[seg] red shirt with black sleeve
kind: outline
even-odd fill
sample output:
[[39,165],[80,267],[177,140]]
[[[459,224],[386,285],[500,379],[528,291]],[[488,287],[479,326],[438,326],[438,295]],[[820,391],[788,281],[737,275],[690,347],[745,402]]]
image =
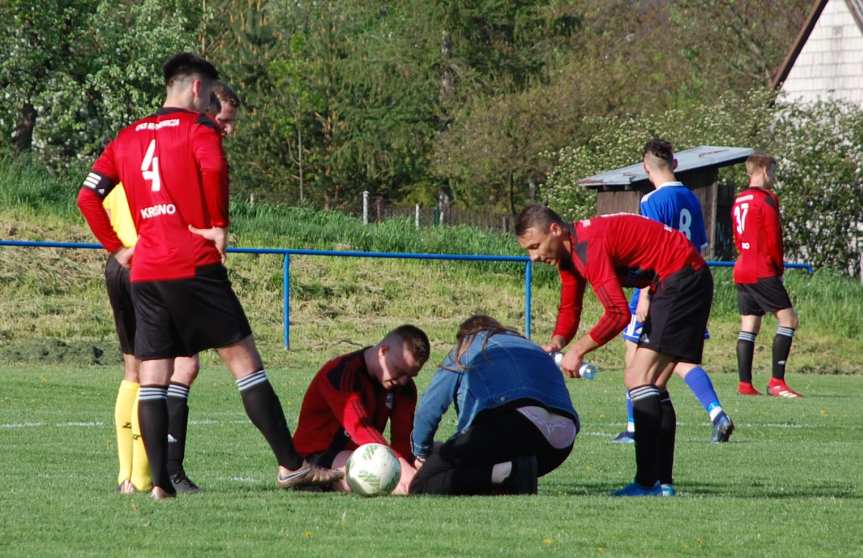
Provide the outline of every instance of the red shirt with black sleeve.
[[[333,444],[344,444],[339,450],[352,450],[365,443],[379,443],[388,445],[401,457],[412,463],[410,439],[417,400],[417,388],[413,381],[388,391],[371,375],[366,366],[363,354],[366,348],[356,352],[337,357],[327,362],[315,376],[305,394],[300,413],[298,425],[294,435],[294,444],[298,452],[304,455],[316,454],[332,450]],[[391,444],[387,442],[382,434],[390,420]]]
[[738,194],[732,207],[732,222],[735,244],[739,254],[735,264],[733,275],[736,284],[752,284],[761,279],[780,276],[784,273],[783,250],[781,228],[781,221],[778,196],[772,191],[758,187],[751,187]]
[[213,242],[188,231],[188,224],[198,228],[225,227],[229,224],[228,211],[228,170],[222,147],[222,138],[217,125],[208,117],[199,113],[175,108],[162,108],[154,114],[142,119],[123,129],[95,162],[78,195],[78,205],[95,236],[109,252],[122,248],[101,201],[118,183],[122,182],[139,237],[134,253],[131,277],[132,282],[192,278],[197,267],[221,262],[221,257]]
[[605,312],[588,334],[597,344],[603,345],[620,333],[630,320],[630,313],[623,287],[655,288],[659,282],[688,266],[697,271],[707,265],[686,237],[682,233],[658,222],[635,214],[612,214],[575,222],[572,226],[570,258],[559,263],[561,282],[561,293],[557,321],[552,335],[563,337],[567,343],[576,335],[580,321],[585,286],[588,281]]

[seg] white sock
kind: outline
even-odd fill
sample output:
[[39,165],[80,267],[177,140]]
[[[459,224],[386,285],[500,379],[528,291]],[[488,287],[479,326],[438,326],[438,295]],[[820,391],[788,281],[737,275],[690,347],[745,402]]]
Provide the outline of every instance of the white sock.
[[492,469],[491,480],[493,484],[501,484],[508,478],[511,473],[512,469],[512,461],[507,461],[509,462],[499,463],[494,465]]

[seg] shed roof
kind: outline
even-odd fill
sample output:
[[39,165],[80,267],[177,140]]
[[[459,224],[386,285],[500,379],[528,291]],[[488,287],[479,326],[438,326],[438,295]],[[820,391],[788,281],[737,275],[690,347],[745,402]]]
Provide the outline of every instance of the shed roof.
[[[699,146],[675,153],[675,157],[678,163],[674,173],[678,174],[703,169],[724,167],[743,161],[754,152],[752,148],[719,146]],[[579,185],[592,188],[635,186],[648,180],[641,161],[632,165],[608,171],[578,180]]]

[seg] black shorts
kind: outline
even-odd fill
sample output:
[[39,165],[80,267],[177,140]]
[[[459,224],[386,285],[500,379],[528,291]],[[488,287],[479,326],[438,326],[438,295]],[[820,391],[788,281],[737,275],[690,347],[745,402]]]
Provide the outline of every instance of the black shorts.
[[191,279],[137,282],[132,283],[132,294],[136,318],[135,356],[141,360],[152,360],[194,355],[206,349],[224,347],[240,341],[251,334],[251,329],[241,305],[231,287],[226,268],[220,264],[197,267],[195,277]]
[[737,284],[738,308],[740,315],[747,315],[762,316],[767,312],[773,313],[793,306],[781,278],[779,276],[761,279],[752,284]]
[[105,279],[107,291],[113,313],[116,331],[119,339],[121,351],[130,355],[134,353],[135,324],[135,313],[132,299],[129,275],[129,270],[118,263],[114,256],[110,255],[106,263],[105,272]]
[[705,333],[713,297],[713,280],[709,270],[706,266],[696,272],[688,267],[662,280],[651,298],[647,319],[644,325],[639,347],[645,347],[671,357],[678,362],[700,364],[702,359]]

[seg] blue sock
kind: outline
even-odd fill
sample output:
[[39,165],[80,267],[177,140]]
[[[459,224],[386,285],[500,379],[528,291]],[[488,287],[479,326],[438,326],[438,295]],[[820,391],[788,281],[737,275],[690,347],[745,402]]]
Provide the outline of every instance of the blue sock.
[[634,434],[635,428],[635,424],[633,410],[633,405],[631,397],[627,389],[626,396],[626,404],[627,420],[626,431]]
[[699,366],[689,371],[685,378],[686,383],[699,401],[713,422],[724,413],[717,394],[709,377],[705,370]]

